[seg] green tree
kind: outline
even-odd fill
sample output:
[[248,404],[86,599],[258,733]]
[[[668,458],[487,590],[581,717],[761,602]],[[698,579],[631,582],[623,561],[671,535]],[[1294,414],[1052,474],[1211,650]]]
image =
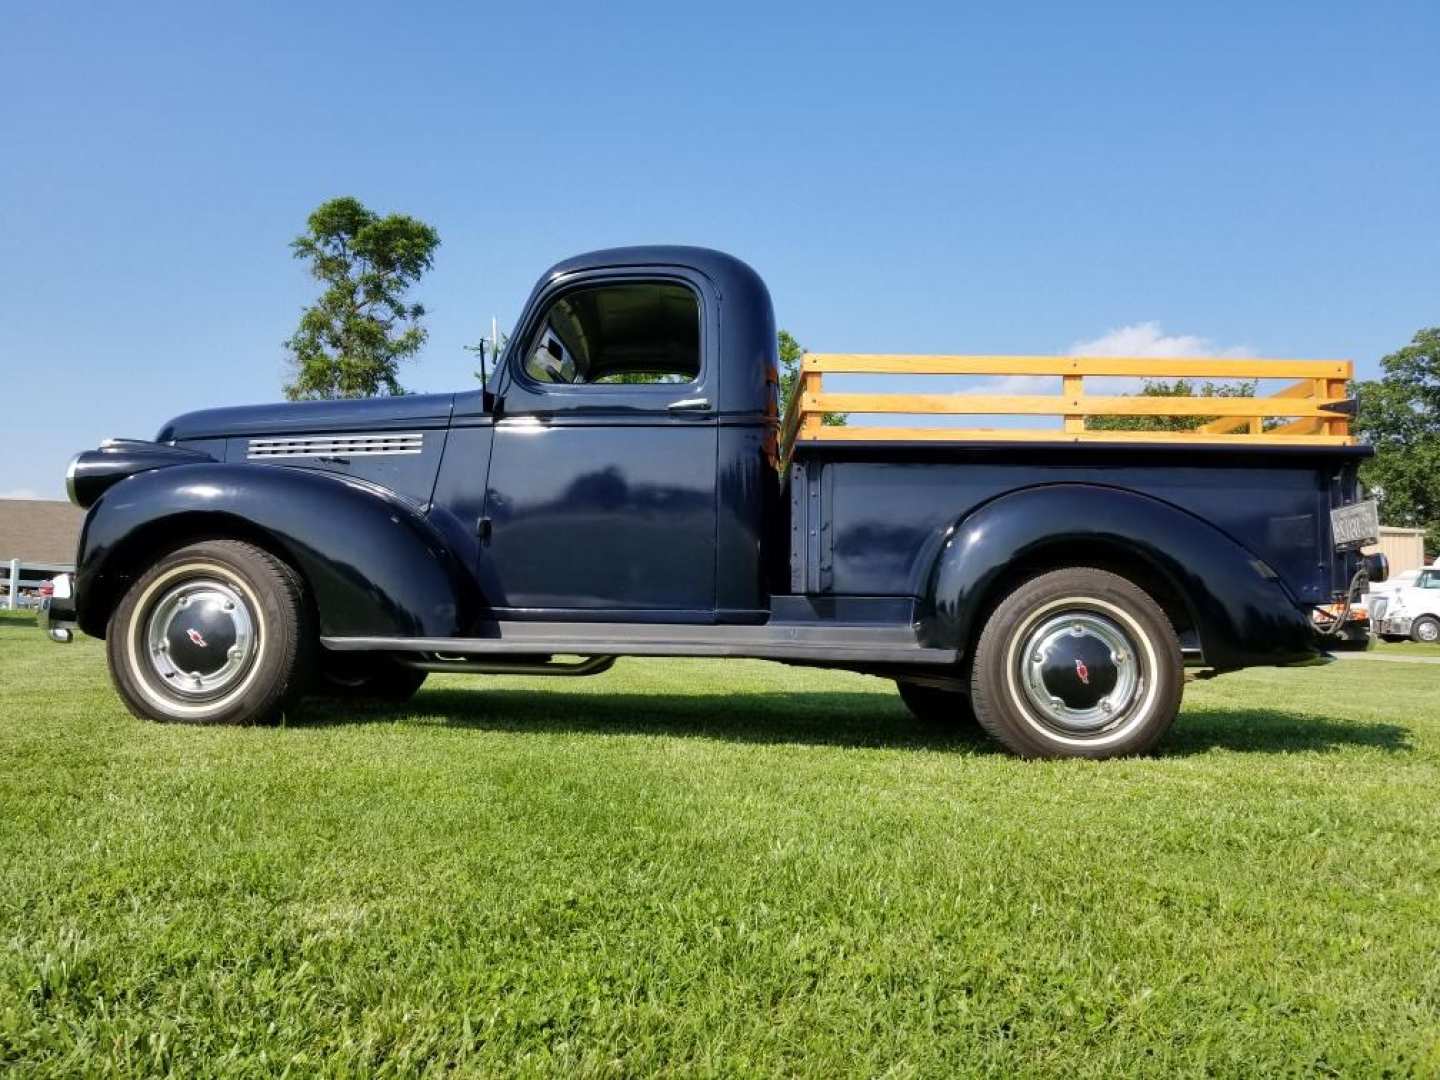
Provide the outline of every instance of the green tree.
[[1360,406],[1355,428],[1375,449],[1375,456],[1361,466],[1361,476],[1367,487],[1378,494],[1382,522],[1389,525],[1426,528],[1426,550],[1440,550],[1440,326],[1418,331],[1410,344],[1382,358],[1383,378],[1359,384],[1358,391]]
[[415,357],[428,336],[420,321],[425,312],[422,304],[407,302],[406,293],[431,266],[439,238],[435,228],[401,213],[381,217],[350,196],[323,202],[308,218],[307,231],[290,243],[295,258],[308,261],[312,275],[325,287],[318,301],[303,312],[297,332],[285,342],[295,376],[283,389],[289,400],[351,398],[405,394],[398,380],[398,363]]
[[[1224,383],[1206,382],[1198,383],[1183,378],[1172,381],[1158,380],[1146,380],[1137,396],[1154,397],[1249,397],[1255,395],[1257,383],[1253,380]],[[1216,418],[1206,416],[1143,416],[1095,416],[1087,419],[1087,430],[1166,431],[1192,430]],[[1267,426],[1275,426],[1276,421],[1267,421]]]
[[[797,388],[801,371],[801,363],[806,350],[788,330],[781,329],[778,334],[780,412],[783,417],[789,403]],[[845,414],[826,413],[821,422],[827,426],[846,426],[849,420]]]

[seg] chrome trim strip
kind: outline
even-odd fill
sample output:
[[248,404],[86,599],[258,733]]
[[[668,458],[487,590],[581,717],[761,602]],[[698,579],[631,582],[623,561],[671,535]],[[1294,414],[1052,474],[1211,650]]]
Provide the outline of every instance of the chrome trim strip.
[[345,434],[287,437],[256,437],[249,440],[247,446],[247,460],[264,460],[286,458],[306,458],[407,455],[422,453],[424,436],[421,432],[405,433],[361,434]]

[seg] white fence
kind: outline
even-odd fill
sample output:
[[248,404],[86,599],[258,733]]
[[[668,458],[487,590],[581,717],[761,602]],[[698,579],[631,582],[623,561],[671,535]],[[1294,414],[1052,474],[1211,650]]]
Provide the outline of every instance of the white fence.
[[18,559],[10,559],[7,564],[0,561],[0,572],[5,574],[4,588],[5,608],[13,610],[19,606],[20,590],[24,588],[36,588],[60,573],[74,571],[73,565],[24,562]]

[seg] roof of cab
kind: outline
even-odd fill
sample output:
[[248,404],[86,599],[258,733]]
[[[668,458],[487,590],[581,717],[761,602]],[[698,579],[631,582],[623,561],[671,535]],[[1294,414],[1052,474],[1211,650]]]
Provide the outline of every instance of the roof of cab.
[[639,245],[596,250],[576,255],[558,262],[549,268],[541,280],[547,283],[563,275],[591,270],[637,266],[672,266],[695,270],[710,278],[720,288],[722,297],[726,296],[726,285],[745,285],[765,289],[763,281],[753,268],[736,257],[714,249],[683,245]]

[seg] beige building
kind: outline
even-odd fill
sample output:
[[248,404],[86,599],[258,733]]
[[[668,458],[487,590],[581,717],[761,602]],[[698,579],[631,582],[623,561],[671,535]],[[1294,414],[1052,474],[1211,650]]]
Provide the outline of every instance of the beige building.
[[65,501],[0,499],[0,606],[5,606],[9,599],[10,588],[9,575],[12,559],[22,564],[19,582],[21,590],[30,590],[54,572],[72,565],[75,561],[84,511]]

